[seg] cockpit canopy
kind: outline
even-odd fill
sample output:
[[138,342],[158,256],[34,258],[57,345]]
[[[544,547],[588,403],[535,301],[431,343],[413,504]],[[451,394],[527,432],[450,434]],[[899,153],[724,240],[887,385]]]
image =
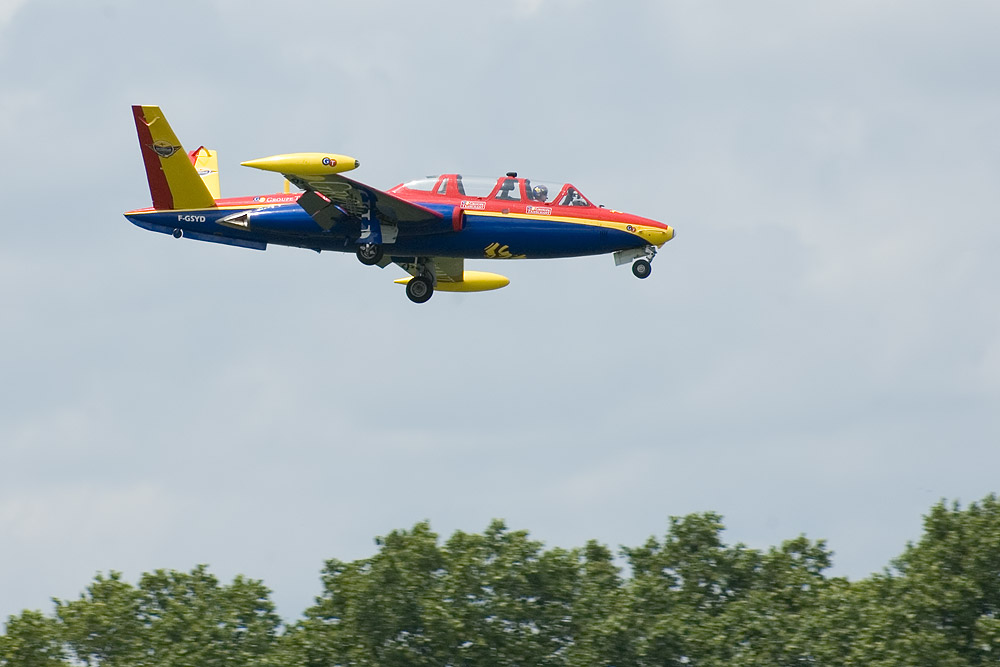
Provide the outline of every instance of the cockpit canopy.
[[496,179],[476,176],[464,177],[458,174],[446,174],[414,180],[395,187],[390,192],[405,190],[419,192],[441,197],[490,199],[551,206],[569,206],[592,207],[592,203],[579,192],[572,184],[551,182],[513,176],[504,176]]

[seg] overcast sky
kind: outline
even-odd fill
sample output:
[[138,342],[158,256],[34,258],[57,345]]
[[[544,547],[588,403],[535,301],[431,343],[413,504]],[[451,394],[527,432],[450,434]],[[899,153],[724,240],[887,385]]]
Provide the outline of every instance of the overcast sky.
[[[262,0],[182,0],[171,2],[0,0],[0,180],[4,202],[0,240],[0,617],[78,595],[98,572],[121,570],[133,581],[144,571],[206,564],[225,581],[238,573],[265,580],[286,619],[295,619],[320,591],[319,572],[326,558],[355,559],[374,554],[374,537],[428,518],[437,532],[480,531],[496,516],[552,546],[635,545],[666,531],[669,516],[710,510],[723,514],[729,540],[762,549],[803,533],[835,550],[833,573],[859,579],[886,566],[921,530],[921,515],[941,498],[969,503],[1000,489],[1000,349],[998,179],[1000,172],[1000,5],[993,0],[800,2],[532,0],[481,3],[302,0],[282,11]],[[606,257],[467,265],[506,274],[511,286],[484,294],[438,294],[425,306],[412,305],[393,281],[402,270],[364,267],[351,256],[274,247],[260,252],[172,238],[133,227],[120,212],[150,204],[129,105],[157,103],[189,150],[203,143],[220,151],[223,196],[276,191],[281,179],[238,166],[241,161],[283,152],[331,150],[361,159],[355,178],[384,189],[415,177],[450,171],[571,181],[596,202],[670,223],[678,230],[643,282]]]

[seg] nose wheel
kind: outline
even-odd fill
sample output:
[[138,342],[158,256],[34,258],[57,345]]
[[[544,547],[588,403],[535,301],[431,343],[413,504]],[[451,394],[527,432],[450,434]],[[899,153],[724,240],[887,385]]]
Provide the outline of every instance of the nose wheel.
[[632,264],[632,271],[635,276],[640,279],[645,279],[651,274],[651,264],[649,260],[645,259],[639,259]]

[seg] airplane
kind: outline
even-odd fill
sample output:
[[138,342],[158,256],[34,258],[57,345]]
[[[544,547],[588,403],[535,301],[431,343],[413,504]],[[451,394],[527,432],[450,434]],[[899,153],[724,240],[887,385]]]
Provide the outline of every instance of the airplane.
[[[612,253],[616,266],[631,262],[635,277],[648,278],[656,251],[673,238],[675,229],[665,223],[597,206],[570,183],[551,183],[519,177],[514,171],[497,178],[467,177],[453,173],[412,180],[383,191],[340,175],[361,165],[356,158],[333,153],[290,153],[241,162],[245,166],[282,174],[286,180],[285,192],[247,197],[220,198],[217,152],[203,147],[186,152],[159,107],[136,105],[132,109],[153,206],[124,212],[126,219],[142,228],[183,238],[262,250],[270,244],[355,254],[362,264],[384,268],[393,262],[410,275],[394,281],[405,285],[407,298],[416,303],[427,302],[435,291],[474,292],[498,289],[509,284],[509,279],[499,274],[464,269],[465,259],[499,260],[574,257]],[[289,192],[288,182],[302,190],[301,194]]]

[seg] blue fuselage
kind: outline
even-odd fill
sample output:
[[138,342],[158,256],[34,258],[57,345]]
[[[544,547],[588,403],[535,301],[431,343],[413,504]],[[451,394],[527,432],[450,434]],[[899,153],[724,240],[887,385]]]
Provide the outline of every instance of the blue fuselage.
[[[604,224],[595,220],[484,211],[458,211],[452,204],[414,202],[442,214],[442,224],[436,228],[422,228],[418,234],[409,233],[405,225],[400,225],[394,241],[386,241],[386,254],[395,257],[437,256],[472,259],[549,258],[595,255],[646,246],[648,241],[620,225]],[[129,212],[126,216],[133,223],[148,230],[189,237],[194,239],[260,249],[272,244],[321,250],[354,253],[357,248],[358,227],[343,223],[325,230],[299,205],[293,203],[254,207],[230,207],[194,210],[146,210]],[[451,223],[457,212],[462,222],[457,231]]]

